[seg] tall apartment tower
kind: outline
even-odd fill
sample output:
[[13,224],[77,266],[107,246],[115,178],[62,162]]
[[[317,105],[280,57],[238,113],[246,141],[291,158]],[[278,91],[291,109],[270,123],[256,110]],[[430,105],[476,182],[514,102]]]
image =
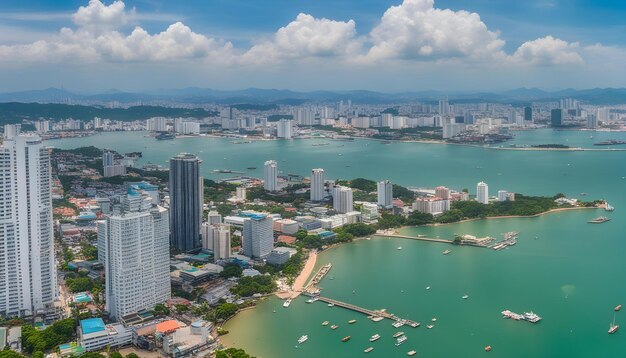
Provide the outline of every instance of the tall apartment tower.
[[4,141],[0,151],[0,315],[12,317],[36,314],[40,310],[51,307],[58,295],[53,240],[53,227],[51,193],[51,169],[49,152],[44,146],[40,137],[35,135],[17,135]]
[[345,213],[353,211],[353,193],[351,188],[342,186],[338,186],[333,189],[333,209],[340,213]]
[[377,204],[382,207],[387,208],[392,207],[393,193],[392,184],[389,180],[385,180],[377,183]]
[[269,160],[264,163],[264,189],[268,191],[278,191],[278,169],[277,162],[273,160]]
[[312,169],[311,178],[310,199],[313,201],[319,201],[323,200],[325,196],[324,189],[324,170],[320,168]]
[[263,258],[270,254],[273,248],[273,220],[271,217],[261,214],[256,214],[244,220],[243,231],[243,249],[244,255],[253,258]]
[[169,263],[169,217],[167,209],[153,205],[150,196],[129,190],[128,194],[122,197],[120,203],[115,206],[114,213],[98,223],[98,248],[105,251],[99,257],[105,268],[106,284],[106,308],[116,320],[124,316],[145,309],[150,309],[170,298],[171,294]]
[[216,224],[202,223],[202,243],[203,249],[213,251],[215,260],[221,260],[231,258],[231,236],[230,225],[226,224]]
[[203,197],[203,180],[200,174],[200,168],[201,160],[194,154],[183,153],[170,159],[169,187],[170,203],[170,216],[171,246],[181,251],[189,251],[200,247],[200,226],[202,221]]
[[483,182],[479,182],[477,185],[477,191],[476,200],[479,202],[483,204],[488,204],[489,202],[488,198],[489,198],[488,186],[487,184]]

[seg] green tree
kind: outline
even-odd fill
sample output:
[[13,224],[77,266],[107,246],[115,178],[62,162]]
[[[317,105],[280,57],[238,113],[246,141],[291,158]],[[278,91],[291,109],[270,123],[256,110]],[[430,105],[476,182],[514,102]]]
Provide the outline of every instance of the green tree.
[[152,311],[153,315],[159,317],[166,316],[170,314],[170,310],[169,309],[166,305],[159,303],[160,304],[156,304]]
[[140,358],[137,354],[130,352],[132,353],[127,354],[125,358]]
[[216,358],[254,358],[254,357],[248,354],[242,349],[232,348],[228,348],[228,349],[216,352]]
[[237,277],[241,277],[243,270],[239,265],[230,263],[225,266],[223,271],[221,272],[220,273],[220,277],[224,278]]
[[124,356],[120,353],[116,351],[111,353],[110,352],[109,358],[124,358]]

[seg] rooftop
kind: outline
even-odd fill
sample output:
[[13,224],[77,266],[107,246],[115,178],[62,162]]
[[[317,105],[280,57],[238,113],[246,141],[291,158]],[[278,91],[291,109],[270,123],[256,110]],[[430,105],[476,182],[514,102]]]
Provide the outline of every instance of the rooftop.
[[89,319],[81,320],[80,323],[83,334],[88,334],[103,331],[105,330],[105,325],[102,319],[100,318],[91,318]]

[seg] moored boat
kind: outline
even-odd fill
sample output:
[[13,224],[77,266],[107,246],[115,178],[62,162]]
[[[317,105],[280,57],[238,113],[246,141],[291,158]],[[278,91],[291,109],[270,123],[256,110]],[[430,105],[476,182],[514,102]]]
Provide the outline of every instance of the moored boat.
[[588,223],[597,224],[603,223],[611,220],[610,218],[602,216],[601,216],[599,217],[598,217],[588,221]]
[[301,344],[307,341],[308,339],[308,335],[305,335],[301,336],[298,340],[298,344]]
[[356,319],[353,319],[348,321],[349,324],[353,324],[357,322]]
[[614,311],[618,311],[621,310],[622,306],[620,303],[619,306],[618,304],[615,308],[614,306]]
[[405,334],[403,333],[405,332],[400,331],[398,332],[396,332],[393,336],[393,338],[397,338]]
[[290,303],[291,305],[292,299],[288,299],[283,303],[283,307],[285,308],[289,307]]
[[365,349],[364,352],[367,353],[371,352],[374,348],[375,347],[369,347]]
[[372,336],[371,337],[369,340],[371,342],[373,342],[381,338],[382,337],[378,334],[376,334]]
[[337,325],[332,325],[330,328],[333,330],[337,329],[339,326]]
[[351,336],[347,336],[343,338],[342,337],[342,342],[346,342],[351,339]]
[[321,324],[324,326],[327,326],[329,323],[329,321],[325,321]]
[[406,342],[407,338],[407,337],[403,335],[404,336],[402,336],[398,338],[397,339],[395,345],[398,346]]
[[407,352],[407,356],[413,356],[418,353],[414,350],[410,350],[412,351]]

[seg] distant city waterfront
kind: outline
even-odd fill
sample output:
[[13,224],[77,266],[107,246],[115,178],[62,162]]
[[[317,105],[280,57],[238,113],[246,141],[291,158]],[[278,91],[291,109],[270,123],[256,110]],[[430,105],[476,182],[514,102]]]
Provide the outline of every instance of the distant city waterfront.
[[[90,145],[116,150],[121,153],[140,151],[144,154],[140,162],[164,165],[170,157],[181,152],[195,153],[203,160],[202,171],[205,178],[218,179],[229,175],[210,173],[215,169],[241,171],[250,176],[261,177],[262,163],[270,158],[276,160],[282,176],[291,173],[308,176],[311,168],[324,167],[328,179],[365,177],[376,180],[389,179],[404,186],[427,187],[442,185],[457,189],[470,188],[471,193],[477,181],[486,181],[491,188],[532,195],[552,195],[560,191],[571,197],[606,198],[617,210],[613,213],[601,213],[614,219],[602,225],[589,225],[586,221],[601,214],[593,209],[549,214],[535,218],[480,220],[460,224],[404,229],[403,234],[452,239],[455,234],[500,236],[505,231],[520,231],[517,246],[501,251],[378,237],[340,246],[318,255],[317,266],[333,263],[332,272],[320,283],[324,296],[353,303],[372,309],[384,308],[401,316],[422,322],[422,327],[394,329],[388,320],[373,324],[363,315],[321,303],[305,304],[301,297],[286,309],[274,298],[264,301],[255,309],[240,313],[225,326],[231,333],[222,337],[224,342],[244,349],[258,357],[362,356],[365,348],[375,346],[369,357],[404,356],[409,349],[416,349],[419,356],[478,356],[487,344],[493,346],[493,354],[506,357],[617,356],[626,354],[626,348],[617,337],[606,334],[615,305],[626,302],[626,287],[606,279],[626,270],[621,254],[626,248],[622,234],[625,227],[619,215],[626,206],[626,152],[501,151],[474,147],[393,142],[388,144],[368,140],[338,141],[324,140],[330,145],[312,146],[321,140],[259,141],[238,145],[225,138],[189,138],[161,141],[145,137],[143,132],[116,132],[83,138],[49,141],[50,145],[60,148],[73,148]],[[626,139],[626,133],[539,130],[516,132],[515,144],[563,144],[590,148],[597,140]],[[545,318],[536,325],[502,319],[500,313],[505,308],[517,312],[534,311]],[[391,335],[398,330],[405,331],[409,340],[400,347],[394,347]],[[341,326],[335,331],[320,325],[326,319]],[[296,339],[303,334],[309,334],[309,340],[298,348]],[[377,332],[384,337],[372,344],[367,339]],[[424,327],[434,316],[438,319],[433,330]],[[345,335],[352,335],[350,342],[340,342]],[[441,255],[444,249],[453,249],[450,255]],[[346,324],[349,319],[358,319],[355,325]],[[626,322],[618,312],[616,322]]]

